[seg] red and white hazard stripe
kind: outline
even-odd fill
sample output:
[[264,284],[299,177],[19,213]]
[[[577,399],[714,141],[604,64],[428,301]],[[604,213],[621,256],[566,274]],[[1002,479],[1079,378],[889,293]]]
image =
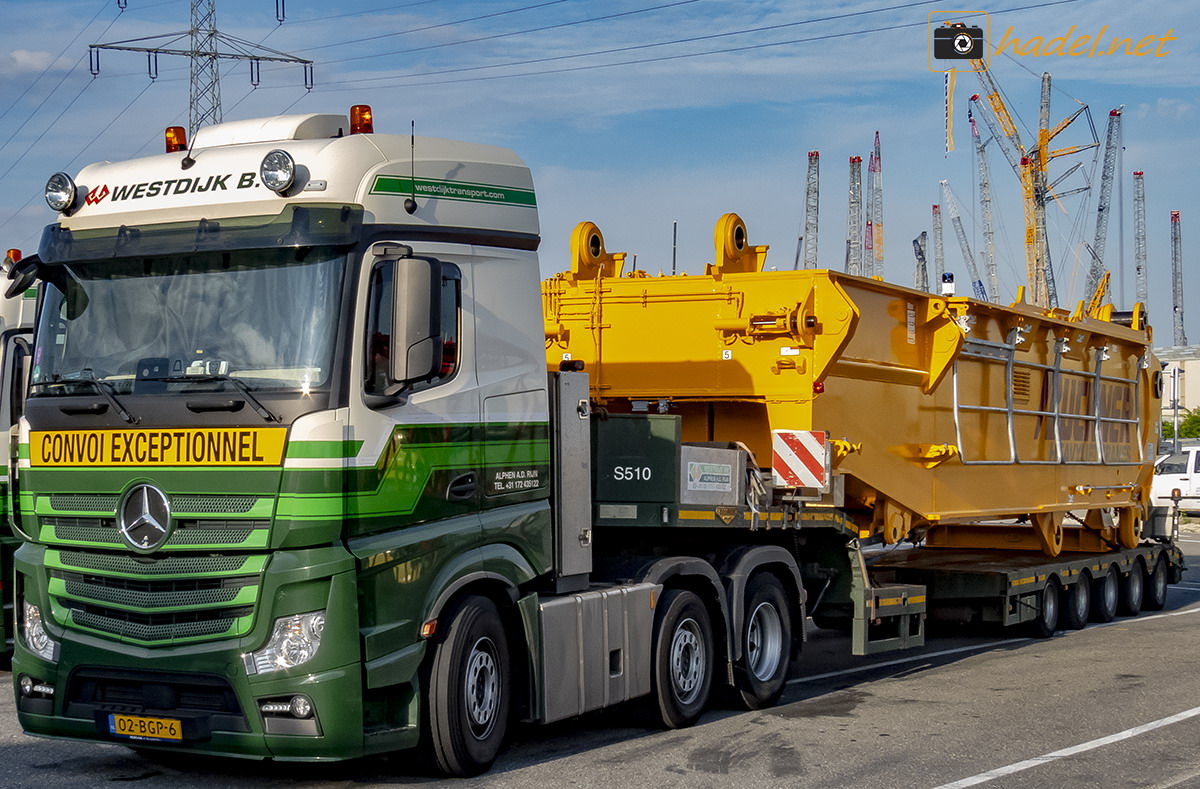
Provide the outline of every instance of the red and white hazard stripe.
[[827,435],[824,431],[806,431],[772,430],[772,465],[774,485],[784,487],[818,488],[824,491],[828,489],[829,459]]

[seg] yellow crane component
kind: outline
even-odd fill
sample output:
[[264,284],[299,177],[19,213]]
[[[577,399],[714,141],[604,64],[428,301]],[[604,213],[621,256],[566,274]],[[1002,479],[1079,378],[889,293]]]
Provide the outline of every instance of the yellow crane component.
[[[1161,375],[1149,349],[1149,330],[1118,325],[1081,309],[1070,318],[1019,301],[1011,306],[933,294],[825,269],[763,271],[767,248],[751,246],[742,219],[727,213],[716,226],[714,260],[703,275],[610,275],[612,268],[588,262],[610,258],[598,228],[586,223],[570,270],[542,282],[548,368],[583,361],[597,405],[615,413],[654,409],[679,416],[685,442],[742,442],[765,468],[772,466],[772,430],[826,431],[846,508],[862,535],[879,534],[887,543],[923,536],[930,546],[1102,551],[1133,542],[1147,500]],[[1117,513],[1107,518],[1087,515],[1098,510]]]

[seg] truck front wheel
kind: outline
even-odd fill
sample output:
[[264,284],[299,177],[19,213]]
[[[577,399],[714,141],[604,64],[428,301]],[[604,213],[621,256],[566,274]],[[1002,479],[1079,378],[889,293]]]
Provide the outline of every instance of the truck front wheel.
[[440,633],[429,668],[426,689],[427,731],[437,768],[446,774],[459,777],[477,775],[490,768],[504,739],[508,720],[510,677],[507,638],[496,605],[480,595],[463,598],[454,611],[441,617],[450,624]]
[[714,644],[710,617],[700,598],[690,591],[673,589],[664,592],[656,608],[654,643],[654,695],[662,722],[667,728],[684,728],[696,722],[707,706],[711,692],[714,663]]
[[762,572],[753,577],[746,590],[741,639],[742,657],[736,672],[737,690],[742,704],[746,709],[755,710],[773,706],[784,692],[791,653],[791,622],[790,611],[782,585],[776,576],[768,572]]

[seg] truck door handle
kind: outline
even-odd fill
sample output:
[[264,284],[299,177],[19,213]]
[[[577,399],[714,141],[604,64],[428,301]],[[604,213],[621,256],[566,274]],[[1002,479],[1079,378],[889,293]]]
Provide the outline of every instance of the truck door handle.
[[447,490],[447,500],[464,500],[472,498],[476,495],[478,487],[476,474],[473,472],[462,475],[452,480],[449,484]]

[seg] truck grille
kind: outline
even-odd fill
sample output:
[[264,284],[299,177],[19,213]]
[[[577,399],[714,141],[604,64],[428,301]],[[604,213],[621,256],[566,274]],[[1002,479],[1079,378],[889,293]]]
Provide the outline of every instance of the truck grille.
[[[162,549],[200,546],[222,548],[266,547],[270,524],[268,519],[223,519],[176,519],[176,528]],[[99,518],[52,516],[42,516],[41,521],[43,539],[49,542],[84,544],[107,547],[125,546],[114,518]]]
[[71,622],[81,628],[103,632],[143,643],[191,640],[204,637],[230,637],[238,635],[243,620],[252,619],[253,607],[248,606],[224,610],[149,614],[93,606],[72,601],[68,605]]
[[[201,514],[202,513],[243,514],[250,511],[258,502],[261,497],[251,496],[182,494],[169,497],[172,512]],[[82,512],[100,512],[115,513],[120,499],[118,495],[104,494],[49,494],[50,506],[57,511]]]
[[46,555],[52,614],[60,625],[148,645],[167,641],[174,643],[242,636],[250,631],[267,559],[266,555],[134,557],[130,555],[91,553],[87,551],[48,549]]

